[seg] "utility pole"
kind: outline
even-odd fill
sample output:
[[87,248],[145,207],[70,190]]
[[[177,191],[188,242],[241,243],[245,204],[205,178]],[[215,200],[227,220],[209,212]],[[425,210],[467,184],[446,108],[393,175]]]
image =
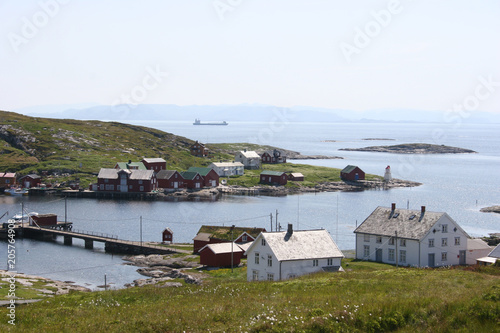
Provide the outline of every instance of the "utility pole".
[[396,267],[398,267],[398,248],[397,235],[397,231],[395,231],[395,238],[396,252],[395,250]]
[[276,209],[275,225],[275,231],[279,231],[278,228],[278,210]]
[[140,216],[140,243],[141,249],[143,245],[142,242],[142,216]]
[[67,224],[67,198],[65,195],[65,224]]
[[231,271],[233,274],[233,244],[234,246],[233,232],[235,225],[232,225],[231,232]]
[[272,218],[272,213],[270,213],[270,223],[271,231],[270,229],[271,233],[273,228],[271,227],[273,227]]

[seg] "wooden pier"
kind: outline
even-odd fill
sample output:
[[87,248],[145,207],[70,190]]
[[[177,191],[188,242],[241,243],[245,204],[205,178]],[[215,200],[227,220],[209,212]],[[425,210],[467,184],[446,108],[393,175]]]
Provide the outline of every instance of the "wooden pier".
[[32,226],[22,226],[22,233],[24,237],[29,238],[46,241],[54,241],[58,235],[59,236],[63,237],[65,245],[73,245],[73,238],[84,239],[85,249],[93,249],[94,245],[94,242],[99,242],[104,243],[105,251],[108,252],[126,254],[169,254],[176,253],[179,251],[161,246],[154,245],[144,242],[120,240],[117,236],[100,233],[75,230],[60,230],[56,229]]

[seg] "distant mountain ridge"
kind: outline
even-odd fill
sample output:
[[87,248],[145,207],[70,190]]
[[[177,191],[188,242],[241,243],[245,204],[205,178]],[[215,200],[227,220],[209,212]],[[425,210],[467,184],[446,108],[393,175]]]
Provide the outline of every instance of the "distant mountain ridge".
[[[198,105],[182,106],[170,104],[151,104],[129,105],[124,104],[115,106],[103,105],[98,105],[87,107],[83,105],[77,105],[73,108],[69,106],[66,110],[60,111],[62,107],[54,107],[55,112],[47,112],[48,106],[40,106],[40,112],[36,112],[36,107],[26,108],[13,111],[32,116],[65,119],[117,121],[150,120],[193,121],[198,118],[204,121],[256,121],[263,122],[275,120],[291,122],[408,122],[443,123],[457,120],[458,115],[451,115],[444,111],[429,111],[402,109],[380,109],[361,112],[351,110],[301,106],[287,107],[279,107],[270,105],[254,104],[226,105]],[[500,123],[500,114],[476,111],[467,118],[459,119],[465,123]]]

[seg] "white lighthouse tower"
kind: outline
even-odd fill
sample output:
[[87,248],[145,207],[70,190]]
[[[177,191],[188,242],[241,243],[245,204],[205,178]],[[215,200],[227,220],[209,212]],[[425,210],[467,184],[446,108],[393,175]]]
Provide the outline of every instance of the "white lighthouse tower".
[[385,170],[384,179],[385,182],[388,182],[392,180],[391,170],[389,165],[388,165]]

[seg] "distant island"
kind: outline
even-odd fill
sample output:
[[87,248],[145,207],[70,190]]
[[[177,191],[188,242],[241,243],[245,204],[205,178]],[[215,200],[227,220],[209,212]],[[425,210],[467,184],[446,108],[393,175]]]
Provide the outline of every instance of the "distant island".
[[338,150],[347,151],[353,151],[376,152],[392,153],[407,154],[455,154],[472,153],[476,153],[475,151],[468,149],[461,148],[442,145],[427,144],[419,143],[414,143],[412,144],[403,144],[387,146],[373,146],[361,148],[343,148]]
[[496,206],[485,207],[480,209],[481,212],[487,212],[500,213],[500,205],[496,205]]

